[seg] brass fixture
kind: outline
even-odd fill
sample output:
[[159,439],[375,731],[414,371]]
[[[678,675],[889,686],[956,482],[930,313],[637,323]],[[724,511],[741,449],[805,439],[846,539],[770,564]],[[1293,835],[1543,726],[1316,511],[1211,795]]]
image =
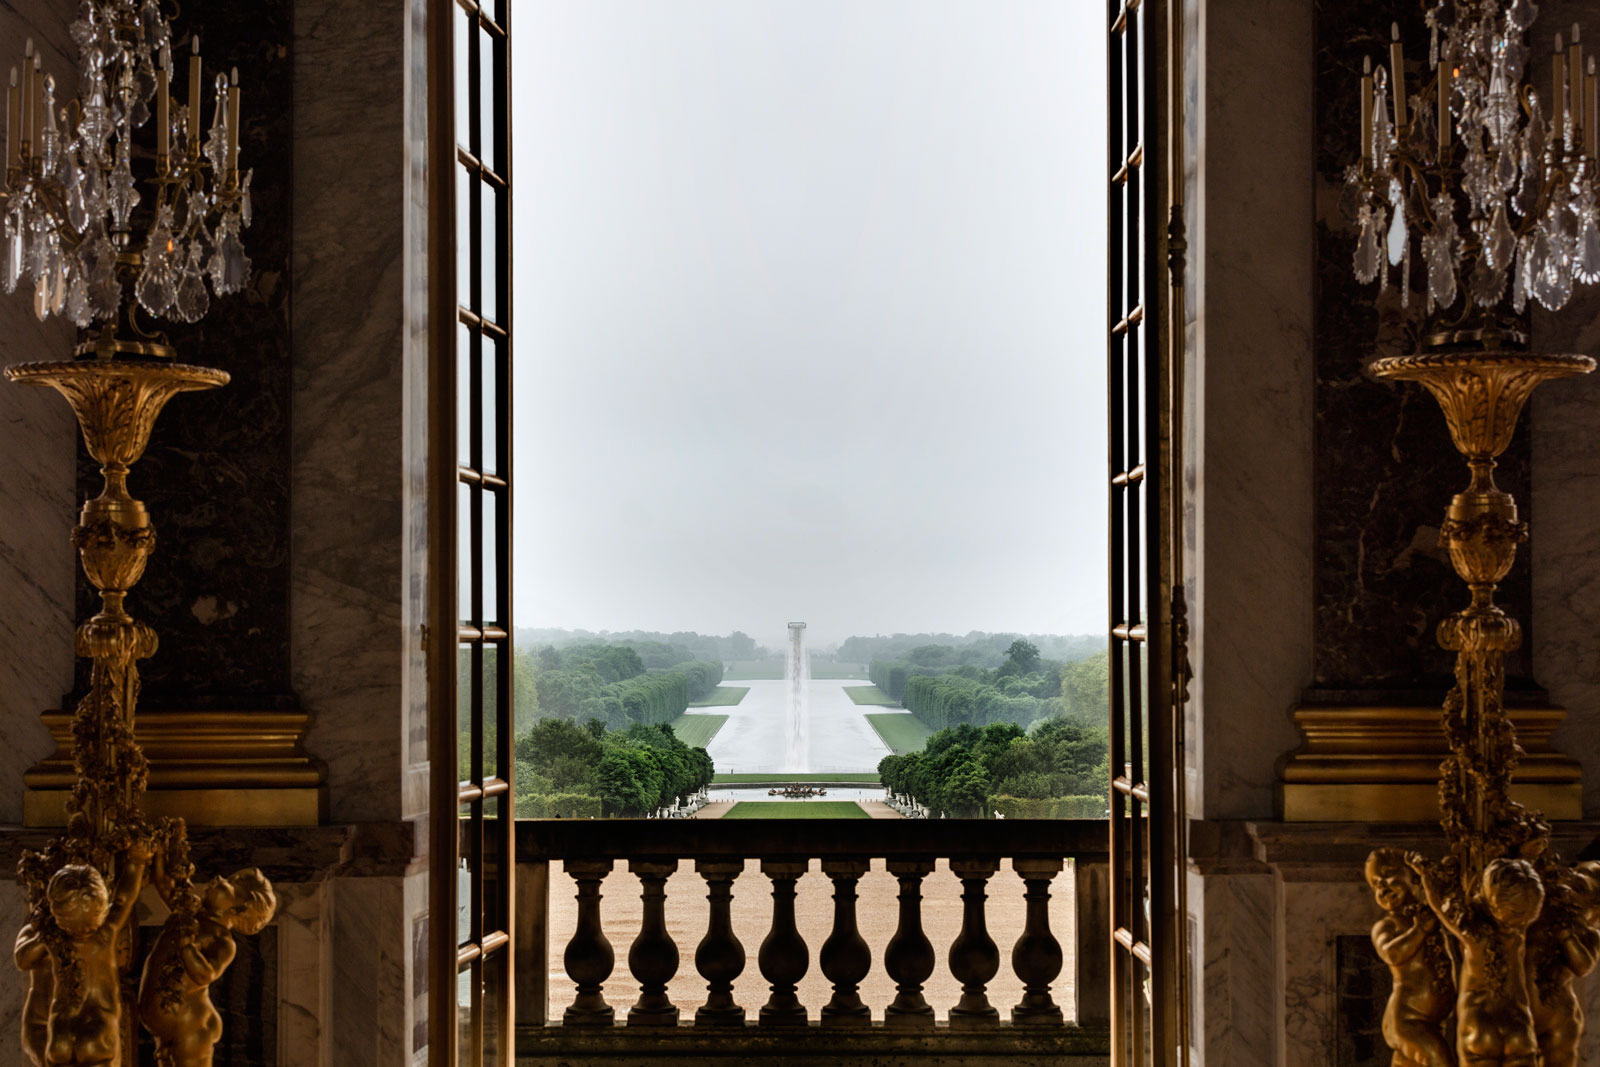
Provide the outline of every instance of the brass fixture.
[[207,1064],[222,1027],[207,991],[234,958],[233,932],[257,933],[271,918],[277,905],[269,882],[252,868],[198,887],[192,880],[185,821],[177,817],[149,818],[143,807],[149,766],[133,732],[139,689],[137,662],[155,653],[155,631],[127,614],[124,598],[141,577],[156,540],[148,510],[126,491],[127,470],[142,455],[162,406],[176,394],[226,385],[229,375],[219,370],[173,363],[96,359],[16,365],[5,370],[11,382],[52,386],[66,397],[78,419],[88,450],[101,466],[103,492],[85,504],[72,536],[86,575],[99,592],[102,609],[77,629],[76,651],[93,662],[90,687],[71,720],[74,780],[66,805],[66,830],[41,851],[25,851],[18,868],[31,914],[16,941],[15,960],[31,979],[21,1038],[26,1057],[37,1067],[77,1063],[121,1064],[130,1018],[121,997],[128,921],[142,887],[149,880],[171,911],[143,970],[137,1011],[165,1064]]
[[[1438,800],[1448,853],[1437,862],[1380,848],[1368,859],[1368,879],[1386,915],[1373,929],[1372,940],[1396,979],[1383,1033],[1398,1059],[1433,1064],[1573,1064],[1584,1024],[1572,986],[1600,954],[1600,878],[1591,864],[1568,867],[1550,848],[1550,828],[1543,814],[1511,797],[1512,774],[1523,756],[1512,716],[1504,707],[1504,655],[1521,644],[1520,626],[1492,601],[1528,531],[1511,496],[1494,485],[1495,458],[1506,448],[1527,396],[1543,381],[1589,373],[1596,363],[1584,355],[1543,356],[1493,350],[1440,352],[1377,360],[1370,369],[1380,378],[1421,383],[1440,402],[1456,448],[1467,458],[1472,481],[1450,504],[1440,537],[1471,594],[1470,604],[1438,625],[1440,646],[1456,653],[1455,685],[1445,700],[1441,722],[1449,752],[1440,766]],[[1419,962],[1437,941],[1448,950],[1452,973]],[[1444,1042],[1445,1005],[1454,1003],[1455,1056]]]

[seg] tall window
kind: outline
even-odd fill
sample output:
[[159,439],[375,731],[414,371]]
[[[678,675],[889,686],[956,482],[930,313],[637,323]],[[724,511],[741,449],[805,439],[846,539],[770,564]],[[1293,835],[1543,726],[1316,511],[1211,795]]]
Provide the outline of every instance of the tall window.
[[[1181,1003],[1183,835],[1177,761],[1174,675],[1184,669],[1173,653],[1176,610],[1167,610],[1174,579],[1171,531],[1177,510],[1167,488],[1174,475],[1170,443],[1174,357],[1167,255],[1181,248],[1181,214],[1168,212],[1168,57],[1169,12],[1162,0],[1110,0],[1108,7],[1108,305],[1110,630],[1112,635],[1110,693],[1111,843],[1112,1063],[1118,1067],[1169,1067],[1187,1056]],[[1173,260],[1173,278],[1181,278],[1181,267]]]
[[[434,405],[434,419],[453,424],[453,433],[434,433],[434,501],[453,517],[434,528],[436,547],[430,702],[435,844],[430,924],[435,958],[431,1057],[438,1064],[510,1066],[513,1051],[511,974],[512,810],[510,583],[510,267],[509,256],[510,170],[508,119],[510,0],[444,0],[433,5],[433,62],[439,76],[433,82],[434,280],[434,389],[455,403]],[[450,872],[440,860],[454,844],[456,860]],[[454,596],[437,581],[455,571]],[[438,566],[447,546],[454,557],[450,567]]]

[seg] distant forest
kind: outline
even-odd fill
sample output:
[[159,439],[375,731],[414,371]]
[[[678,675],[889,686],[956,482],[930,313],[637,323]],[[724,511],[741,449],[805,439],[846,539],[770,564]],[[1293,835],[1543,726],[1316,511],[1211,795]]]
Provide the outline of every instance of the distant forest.
[[[811,647],[811,657],[866,666],[875,660],[912,660],[914,651],[932,646],[951,650],[940,666],[976,666],[994,670],[1004,663],[1008,647],[1019,638],[1035,646],[1044,659],[1070,663],[1088,658],[1106,649],[1105,636],[970,632],[965,634],[923,633],[849,637],[835,649],[825,646]],[[725,636],[705,635],[690,631],[595,631],[552,628],[516,628],[514,636],[517,649],[526,650],[548,646],[559,650],[578,645],[631,645],[646,661],[646,667],[664,666],[693,659],[732,662],[784,657],[786,649],[761,646],[741,630]]]

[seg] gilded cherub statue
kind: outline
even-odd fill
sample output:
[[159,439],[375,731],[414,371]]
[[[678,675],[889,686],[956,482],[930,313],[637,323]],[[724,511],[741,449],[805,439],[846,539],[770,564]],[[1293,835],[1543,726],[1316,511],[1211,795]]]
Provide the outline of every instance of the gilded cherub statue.
[[1528,933],[1528,973],[1536,1035],[1543,1057],[1543,1067],[1577,1067],[1579,1046],[1584,1030],[1584,1018],[1574,981],[1590,973],[1600,956],[1600,862],[1579,863],[1549,890],[1543,911]]
[[[28,924],[19,935],[15,948],[16,962],[34,976],[25,1015],[24,1044],[28,1057],[44,1067],[115,1067],[121,1060],[120,1014],[121,1010],[118,943],[142,887],[151,852],[149,843],[135,838],[120,861],[114,890],[109,892],[99,869],[87,864],[68,864],[57,871],[48,884],[45,897],[49,920]],[[39,1001],[48,995],[48,1007],[41,1011]]]
[[1385,915],[1372,927],[1371,938],[1379,957],[1391,969],[1392,990],[1382,1021],[1382,1033],[1393,1052],[1392,1067],[1456,1067],[1442,1029],[1452,1008],[1455,993],[1450,962],[1437,918],[1418,894],[1415,876],[1398,849],[1377,849],[1370,854],[1364,867],[1367,881]]
[[22,1042],[24,1052],[31,1067],[46,1067],[46,1056],[50,1010],[54,984],[54,973],[45,941],[40,931],[30,922],[22,927],[16,940],[14,954],[15,964],[29,977],[29,987],[24,1004]]
[[173,910],[145,962],[139,993],[139,1019],[154,1038],[158,1067],[211,1067],[214,1048],[222,1033],[222,1020],[212,1003],[208,991],[233,961],[236,950],[232,933],[258,934],[273,917],[277,903],[271,883],[257,868],[244,869],[227,878],[218,876],[205,886],[197,901],[175,893],[158,856],[156,885]]
[[1461,957],[1457,975],[1456,1042],[1459,1067],[1542,1067],[1526,977],[1526,940],[1528,928],[1538,916],[1544,901],[1544,886],[1534,866],[1525,859],[1499,858],[1487,864],[1468,895],[1457,879],[1428,865],[1419,854],[1409,853],[1406,860],[1419,877],[1429,906],[1457,941]]

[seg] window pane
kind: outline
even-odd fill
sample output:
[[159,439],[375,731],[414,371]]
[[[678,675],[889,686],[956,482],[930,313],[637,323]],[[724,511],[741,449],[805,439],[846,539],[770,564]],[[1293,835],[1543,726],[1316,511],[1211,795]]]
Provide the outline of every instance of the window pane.
[[478,182],[482,214],[481,218],[482,240],[477,250],[481,260],[481,314],[486,320],[501,323],[501,281],[498,254],[497,228],[500,224],[500,209],[504,199],[499,189],[486,182]]
[[510,958],[503,950],[485,961],[482,966],[483,982],[482,1003],[485,1063],[494,1062],[493,1057],[498,1056],[500,1048],[508,1042],[498,1030],[505,1013],[506,970]]
[[[485,642],[482,648],[482,664],[480,674],[482,682],[483,743],[482,778],[486,779],[495,776],[498,733],[497,718],[498,671],[501,660],[499,647],[494,643]],[[498,797],[485,802],[487,812],[490,805],[498,805]]]
[[474,605],[474,593],[475,589],[472,558],[475,541],[472,522],[473,489],[469,485],[458,483],[458,529],[457,553],[458,563],[457,614],[460,619],[470,622],[475,620]]
[[498,516],[499,494],[492,491],[483,491],[478,494],[483,508],[481,534],[482,545],[481,618],[486,622],[501,622],[499,610],[500,596],[498,558]]
[[481,469],[489,473],[500,473],[499,450],[502,417],[499,407],[498,379],[499,375],[499,357],[504,347],[495,337],[486,333],[481,338],[481,356],[483,400],[482,407],[482,451]]
[[471,408],[471,373],[474,361],[471,329],[465,325],[457,323],[457,420],[458,424],[457,445],[457,464],[464,466],[473,466]]
[[470,147],[473,137],[470,92],[472,81],[470,68],[472,27],[466,12],[457,3],[454,7],[453,25],[455,126],[456,141],[459,145]]
[[497,844],[506,838],[501,833],[502,824],[500,819],[505,810],[502,797],[495,797],[483,802],[485,839],[490,844],[482,866],[483,882],[483,916],[481,927],[484,936],[507,929],[503,905],[506,889],[502,881],[504,872],[497,859],[501,853]]
[[471,819],[464,807],[458,820],[457,905],[457,943],[462,944],[469,942],[472,937],[471,914],[473,869],[472,856],[474,850],[471,840]]
[[503,48],[498,38],[491,32],[481,29],[477,32],[479,69],[478,75],[482,124],[482,134],[479,145],[479,158],[487,168],[498,173],[503,165],[498,143],[499,139],[498,125],[494,120],[498,104],[504,99],[497,84],[501,81],[501,59]]
[[475,961],[458,975],[458,1063],[462,1065],[477,1065],[480,1061],[474,1057],[473,1043],[473,1017],[481,1000],[473,994],[479,982],[479,962]]
[[465,308],[476,309],[471,285],[472,277],[472,267],[477,255],[477,236],[472,223],[473,188],[479,184],[465,168],[457,166],[456,171],[457,178],[456,195],[456,225],[455,242],[457,265],[457,303]]
[[459,783],[467,783],[474,780],[474,752],[472,742],[472,717],[474,705],[473,683],[473,668],[474,646],[463,644],[458,646],[457,669],[458,740],[457,757]]

